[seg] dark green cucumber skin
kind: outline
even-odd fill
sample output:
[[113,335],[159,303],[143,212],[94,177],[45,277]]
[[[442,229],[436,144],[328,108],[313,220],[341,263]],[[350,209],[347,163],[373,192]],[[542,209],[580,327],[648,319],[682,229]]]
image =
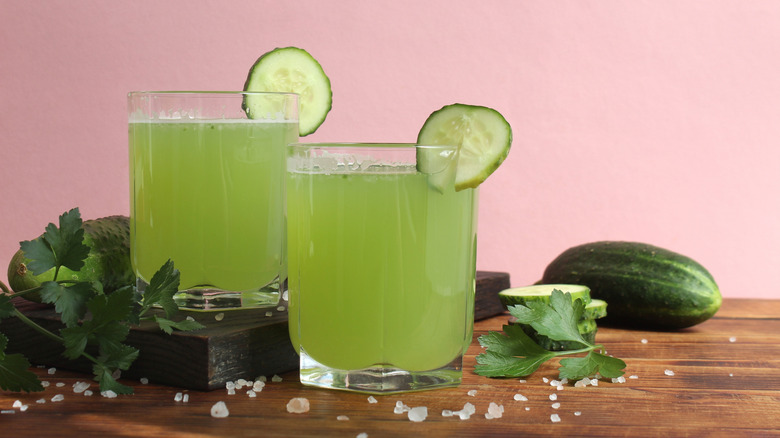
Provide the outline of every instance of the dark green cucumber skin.
[[563,252],[548,265],[540,283],[569,283],[587,285],[591,290],[591,297],[609,302],[609,315],[599,321],[605,325],[620,327],[667,330],[691,327],[712,317],[720,307],[722,299],[718,286],[712,276],[702,265],[688,257],[656,246],[637,242],[613,241],[599,241],[576,246]]

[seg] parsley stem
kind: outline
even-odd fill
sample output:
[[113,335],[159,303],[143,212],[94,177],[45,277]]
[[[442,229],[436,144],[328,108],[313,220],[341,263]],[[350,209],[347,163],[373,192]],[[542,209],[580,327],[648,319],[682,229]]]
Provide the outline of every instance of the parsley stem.
[[64,343],[64,339],[57,335],[44,328],[30,319],[16,308],[14,308],[15,316],[17,317],[36,331],[57,342],[61,344]]
[[12,292],[6,284],[1,281],[0,282],[0,288],[3,292],[7,294],[11,294]]

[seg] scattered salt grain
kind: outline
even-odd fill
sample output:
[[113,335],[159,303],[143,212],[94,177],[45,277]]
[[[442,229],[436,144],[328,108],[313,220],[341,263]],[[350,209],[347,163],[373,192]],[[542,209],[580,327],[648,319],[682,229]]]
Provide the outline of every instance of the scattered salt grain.
[[458,415],[461,420],[466,420],[470,418],[470,416],[476,413],[476,409],[474,405],[468,402],[463,405],[465,406],[459,411],[453,413],[457,415]]
[[49,375],[54,375],[56,372],[56,368],[52,367],[53,368],[49,368],[47,372],[48,372]]
[[553,401],[557,400],[557,394],[553,393],[554,394],[550,394],[549,397],[550,400]]
[[148,378],[142,377],[144,378],[140,378],[140,383],[144,385],[147,385],[149,382]]
[[561,382],[558,380],[554,380],[556,379],[549,381],[550,386],[557,386],[561,385]]
[[37,402],[35,403],[42,404],[46,403],[46,399],[42,398],[35,401]]
[[590,380],[590,384],[593,386],[598,386],[599,384],[599,380],[594,378]]
[[189,400],[189,394],[186,394],[186,392],[183,396],[182,401],[183,403],[187,403]]
[[252,390],[256,392],[260,392],[264,389],[265,383],[265,382],[258,380],[257,380],[253,383],[252,388]]
[[557,414],[552,414],[550,417],[551,422],[556,423],[560,422],[561,420],[559,415]]
[[646,339],[641,339],[641,343],[643,344],[647,344],[648,342],[648,340]]
[[737,341],[737,338],[733,336],[729,338],[729,342],[732,342],[733,343]]
[[675,375],[674,371],[670,370],[671,369],[666,369],[664,372],[665,375],[669,376],[673,376]]
[[241,378],[236,381],[237,389],[240,387],[247,386],[249,382],[246,380],[242,378]]
[[477,390],[471,389],[473,390],[469,390],[467,393],[468,396],[475,397],[477,394]]
[[73,386],[73,392],[76,393],[82,393],[90,387],[90,383],[86,382],[84,382],[78,381],[80,382],[76,382]]
[[637,375],[631,375],[630,374],[629,379],[637,379],[640,377]]
[[19,407],[20,412],[25,412],[29,407],[28,405],[24,404]]
[[623,376],[619,376],[619,377],[611,379],[612,383],[624,383],[626,382],[626,378]]
[[0,414],[14,414],[17,412],[14,410],[0,410]]
[[577,387],[585,387],[591,383],[591,380],[588,378],[586,377],[576,382],[574,386]]
[[42,387],[46,388],[50,386],[50,382],[48,381],[42,381],[41,383]]
[[304,398],[292,398],[287,404],[286,408],[289,413],[304,413],[308,412],[310,408],[310,404],[308,399]]
[[211,416],[215,418],[224,418],[229,416],[229,411],[226,405],[223,401],[219,401],[212,406],[210,412]]
[[269,311],[267,311],[266,313],[265,311],[265,316],[268,317],[269,317],[273,316],[273,312]]
[[582,414],[581,411],[575,411],[574,414],[576,416],[580,416]]
[[275,374],[271,379],[272,382],[281,382],[283,381],[282,377],[279,376]]
[[255,391],[250,389],[251,390],[248,390],[246,394],[251,398],[255,398],[256,397],[256,393]]
[[542,379],[544,383],[549,383],[549,379],[547,377],[543,377],[543,379]]
[[363,432],[359,434],[355,437],[358,438],[368,438],[368,434],[364,432]]
[[374,404],[378,402],[376,398],[373,396],[369,396],[367,399],[369,403]]
[[66,384],[62,382],[58,382],[57,384],[56,382],[56,387],[64,387],[65,385]]
[[408,419],[413,422],[420,422],[424,421],[427,417],[428,413],[427,407],[423,406],[411,408],[408,412]]
[[64,400],[64,395],[60,394],[54,395],[51,399],[52,402],[58,402]]
[[90,390],[85,390],[83,393],[84,396],[92,396],[93,394],[94,393]]
[[401,400],[397,401],[395,406],[394,409],[394,413],[397,414],[401,414],[410,410],[409,406],[405,405]]
[[733,373],[729,373],[729,376],[732,377],[733,377],[734,374]]
[[348,421],[349,419],[349,417],[345,415],[339,415],[337,418],[338,421]]
[[255,379],[256,383],[257,381],[264,382],[264,383],[268,381],[267,380],[266,376],[260,376]]
[[116,398],[117,396],[117,395],[114,391],[110,390],[106,390],[108,391],[101,391],[100,395],[106,398]]
[[525,410],[528,411],[530,410],[530,407],[525,407]]
[[214,319],[217,321],[221,321],[223,320],[225,315],[224,314],[223,312],[222,312],[215,314]]
[[280,312],[283,312],[285,309],[285,307],[283,306],[278,306],[276,310]]
[[228,395],[235,395],[236,384],[232,381],[228,381],[227,383],[226,381],[225,387]]
[[527,401],[528,399],[527,397],[523,395],[518,393],[519,394],[515,394],[513,398],[517,401]]
[[526,383],[526,380],[525,379],[521,379],[517,381],[520,383]]
[[558,402],[556,402],[551,405],[551,407],[554,409],[559,409],[560,407],[560,403]]
[[183,399],[183,393],[181,392],[177,392],[174,397],[174,401],[177,402],[181,402]]
[[282,295],[282,299],[285,301],[288,301],[288,292],[289,291],[285,290]]
[[452,410],[444,409],[446,410],[442,410],[442,416],[445,417],[450,417],[454,415],[453,411]]
[[556,389],[556,390],[561,391],[565,388],[564,387],[563,385],[558,385]]
[[485,419],[490,419],[501,418],[503,414],[504,410],[503,405],[498,405],[492,401],[489,405],[487,413],[485,415]]
[[20,408],[22,406],[22,402],[20,400],[16,400],[12,405],[13,408]]

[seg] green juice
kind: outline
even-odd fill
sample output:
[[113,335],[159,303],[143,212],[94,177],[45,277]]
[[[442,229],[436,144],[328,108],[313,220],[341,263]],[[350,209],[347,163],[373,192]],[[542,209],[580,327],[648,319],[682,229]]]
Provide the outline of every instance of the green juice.
[[139,279],[148,283],[155,272],[170,258],[181,274],[180,290],[198,287],[212,287],[230,291],[255,290],[274,281],[283,280],[285,269],[282,189],[285,145],[298,139],[297,122],[265,122],[246,120],[154,120],[129,123],[131,194],[131,255],[134,268]]
[[460,357],[472,337],[475,274],[477,191],[472,189],[456,192],[451,188],[443,194],[430,187],[426,175],[416,172],[413,165],[393,172],[336,174],[287,172],[287,201],[289,264],[289,324],[292,343],[299,351],[325,367],[343,370],[356,370],[381,365],[412,371],[432,370],[443,367]]

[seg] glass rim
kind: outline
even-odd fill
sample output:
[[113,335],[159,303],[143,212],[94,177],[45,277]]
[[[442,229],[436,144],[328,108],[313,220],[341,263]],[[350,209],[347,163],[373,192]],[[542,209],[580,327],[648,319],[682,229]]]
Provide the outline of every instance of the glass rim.
[[297,142],[287,144],[287,148],[348,148],[383,149],[424,148],[449,148],[456,149],[460,146],[454,144],[446,145],[427,144],[423,143],[409,142]]
[[229,90],[160,90],[156,91],[152,90],[146,91],[131,91],[127,93],[129,97],[141,95],[183,96],[193,96],[216,95],[267,95],[290,96],[299,96],[299,93],[289,92],[255,91],[241,91],[237,90],[233,91]]

